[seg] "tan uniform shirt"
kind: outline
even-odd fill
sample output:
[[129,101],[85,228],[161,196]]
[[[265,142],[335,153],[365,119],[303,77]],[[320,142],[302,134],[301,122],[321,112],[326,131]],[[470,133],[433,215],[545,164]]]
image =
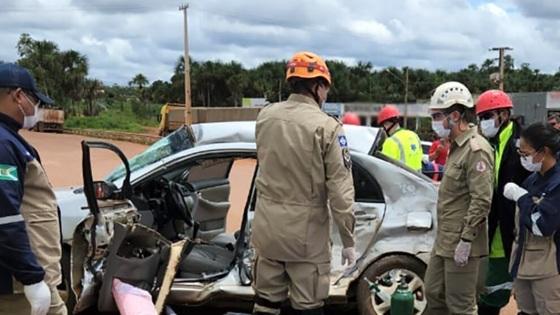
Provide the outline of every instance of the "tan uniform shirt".
[[258,254],[270,259],[282,261],[322,263],[330,261],[330,220],[329,209],[338,228],[344,247],[354,247],[353,233],[355,221],[352,207],[354,199],[354,190],[351,169],[351,163],[345,136],[340,122],[324,113],[313,99],[302,95],[292,94],[287,101],[266,106],[259,114],[256,125],[256,139],[259,167],[259,171],[256,181],[257,197],[252,240]]
[[493,150],[488,141],[478,134],[476,127],[471,126],[469,130],[461,135],[452,143],[449,156],[443,178],[440,185],[437,208],[438,218],[438,228],[435,247],[436,254],[445,257],[453,257],[455,249],[460,239],[472,242],[471,257],[479,257],[488,255],[488,242],[487,219],[490,209],[493,191],[493,173],[494,157]]

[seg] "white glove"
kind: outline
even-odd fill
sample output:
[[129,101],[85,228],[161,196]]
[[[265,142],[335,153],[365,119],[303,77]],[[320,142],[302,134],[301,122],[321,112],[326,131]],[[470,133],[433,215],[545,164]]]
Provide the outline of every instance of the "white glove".
[[467,242],[462,240],[460,240],[455,250],[454,260],[457,266],[462,267],[463,267],[468,264],[469,257],[471,250],[471,246],[472,246],[471,242]]
[[510,200],[517,202],[519,198],[528,193],[528,191],[514,183],[510,182],[504,186],[504,194],[503,192],[504,197]]
[[24,286],[24,293],[26,298],[29,302],[31,306],[31,315],[46,315],[49,310],[51,301],[51,293],[47,284],[43,281],[30,285]]
[[349,248],[344,248],[342,251],[342,265],[347,265],[347,268],[352,268],[354,265],[356,261],[356,252],[354,247],[347,247]]

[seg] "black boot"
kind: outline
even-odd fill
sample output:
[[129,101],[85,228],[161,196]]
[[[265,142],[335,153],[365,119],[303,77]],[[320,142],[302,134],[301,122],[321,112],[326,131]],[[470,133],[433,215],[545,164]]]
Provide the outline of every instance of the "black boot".
[[320,308],[308,310],[304,310],[300,311],[300,314],[303,315],[324,315],[324,307],[320,307]]
[[499,315],[501,309],[499,308],[494,307],[481,304],[479,304],[478,307],[478,315]]

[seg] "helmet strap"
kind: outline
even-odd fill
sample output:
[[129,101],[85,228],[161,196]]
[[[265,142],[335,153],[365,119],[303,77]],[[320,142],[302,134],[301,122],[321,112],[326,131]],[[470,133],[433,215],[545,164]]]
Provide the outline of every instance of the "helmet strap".
[[394,127],[397,123],[398,122],[394,122],[390,125],[391,126],[387,128],[383,127],[387,135],[391,136],[390,132]]

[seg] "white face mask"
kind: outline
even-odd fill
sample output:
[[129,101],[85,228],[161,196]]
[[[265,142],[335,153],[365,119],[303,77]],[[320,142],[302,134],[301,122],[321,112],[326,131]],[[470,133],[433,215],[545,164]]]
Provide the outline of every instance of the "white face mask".
[[489,119],[480,121],[480,125],[481,131],[484,136],[488,138],[493,138],[498,133],[499,129],[500,128],[495,126],[495,120],[492,118]]
[[441,138],[445,138],[449,137],[451,130],[444,127],[443,121],[433,121],[432,119],[432,130]]
[[[24,116],[24,120],[22,128],[25,129],[30,129],[34,127],[37,123],[39,119],[39,107],[40,101],[38,101],[34,106],[34,114],[29,116],[25,114],[24,110],[22,108],[18,103],[18,107]],[[27,99],[31,104],[31,102],[28,97],[24,94]]]
[[520,157],[520,160],[522,165],[527,171],[532,172],[537,172],[541,170],[542,168],[542,161],[537,163],[534,163],[533,160],[533,156],[529,156],[525,157]]

